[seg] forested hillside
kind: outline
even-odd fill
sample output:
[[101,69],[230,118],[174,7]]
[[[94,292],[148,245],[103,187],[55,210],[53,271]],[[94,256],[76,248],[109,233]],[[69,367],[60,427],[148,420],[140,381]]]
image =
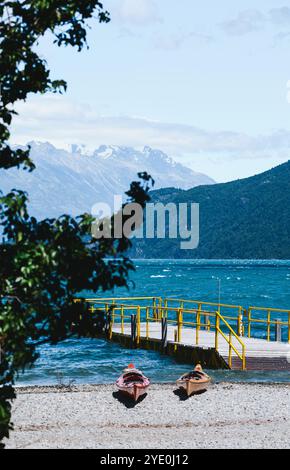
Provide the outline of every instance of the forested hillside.
[[217,259],[226,258],[257,259],[290,259],[290,160],[288,162],[262,174],[253,177],[224,184],[219,184],[208,186],[202,186],[185,191],[170,189],[159,190],[152,193],[152,200],[167,203],[195,202],[200,204],[200,243],[198,249],[192,250],[180,250],[180,240],[171,240],[167,238],[163,240],[140,240],[135,244],[132,256],[144,258],[200,258]]

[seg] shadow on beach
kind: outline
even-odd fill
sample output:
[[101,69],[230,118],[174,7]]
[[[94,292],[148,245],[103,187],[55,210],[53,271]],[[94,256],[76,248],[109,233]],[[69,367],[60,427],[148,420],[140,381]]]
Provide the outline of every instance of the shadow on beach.
[[128,396],[127,396],[119,391],[112,393],[113,397],[119,401],[121,403],[127,408],[133,408],[137,405],[141,403],[147,396],[147,394],[145,394],[139,398],[136,402],[134,400]]
[[202,394],[206,393],[206,390],[202,390],[195,393],[192,393],[189,397],[186,392],[186,391],[180,388],[173,391],[174,394],[179,397],[180,401],[185,401],[194,396],[202,395]]

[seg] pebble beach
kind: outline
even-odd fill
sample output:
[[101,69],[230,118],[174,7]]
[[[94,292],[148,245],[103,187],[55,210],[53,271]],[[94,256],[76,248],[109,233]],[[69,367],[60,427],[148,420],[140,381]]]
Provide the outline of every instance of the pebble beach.
[[14,430],[6,444],[6,448],[32,449],[36,448],[49,449],[73,448],[82,449],[187,449],[212,448],[290,448],[290,384],[250,384],[214,383],[206,393],[193,396],[188,399],[172,384],[155,384],[151,386],[148,395],[141,401],[135,405],[120,394],[113,385],[87,385],[68,387],[32,387],[18,388],[17,395],[13,408]]

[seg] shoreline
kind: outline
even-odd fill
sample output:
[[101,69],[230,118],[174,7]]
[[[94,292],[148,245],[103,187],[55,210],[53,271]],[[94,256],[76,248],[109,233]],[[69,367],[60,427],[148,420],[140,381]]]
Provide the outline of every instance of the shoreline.
[[290,448],[290,384],[240,383],[221,382],[212,384],[207,392],[187,399],[180,393],[174,383],[151,385],[148,396],[134,407],[130,401],[119,394],[114,384],[74,385],[70,388],[57,386],[17,387],[17,397],[13,405],[13,420],[15,429],[6,443],[7,448],[33,448],[122,449],[187,449],[210,448]]
[[[56,384],[54,385],[15,385],[16,392],[21,394],[38,393],[60,393],[58,392],[74,393],[94,391],[104,387],[115,387],[115,381],[110,383],[99,383],[64,385],[66,384],[60,386]],[[290,382],[265,382],[261,381],[253,382],[249,382],[245,381],[241,382],[219,381],[213,381],[211,386],[224,385],[229,386],[233,385],[240,386],[249,386],[256,387],[254,386],[277,387],[288,387],[290,393]],[[151,387],[154,386],[169,386],[176,387],[176,382],[155,382],[151,383]]]

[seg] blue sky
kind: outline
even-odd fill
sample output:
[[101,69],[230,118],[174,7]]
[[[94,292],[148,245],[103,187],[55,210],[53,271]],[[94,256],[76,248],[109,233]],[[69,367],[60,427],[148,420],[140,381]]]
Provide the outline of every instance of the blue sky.
[[290,105],[287,96],[287,83],[290,79],[290,10],[285,1],[255,0],[232,1],[228,0],[204,0],[200,2],[190,0],[103,0],[104,6],[111,12],[112,22],[102,26],[92,20],[88,40],[90,49],[80,53],[68,48],[60,49],[52,45],[49,35],[41,43],[38,49],[47,60],[54,78],[65,78],[69,85],[66,96],[33,97],[18,107],[20,115],[15,121],[13,141],[22,144],[30,140],[48,140],[62,148],[72,143],[85,144],[91,149],[101,144],[125,145],[139,147],[149,145],[165,151],[178,161],[210,175],[218,181],[225,181],[254,174],[290,159]]

